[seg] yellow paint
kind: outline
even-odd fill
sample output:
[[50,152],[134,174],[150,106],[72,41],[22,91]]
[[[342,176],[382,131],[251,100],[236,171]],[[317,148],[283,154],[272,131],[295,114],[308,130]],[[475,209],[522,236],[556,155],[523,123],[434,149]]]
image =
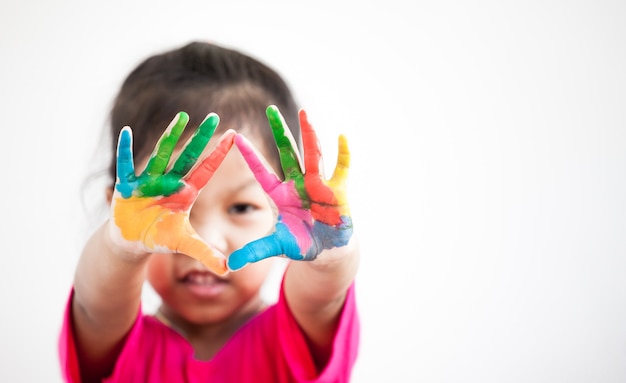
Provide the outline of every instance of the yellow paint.
[[167,249],[174,253],[181,253],[197,259],[217,274],[224,275],[227,271],[225,257],[221,254],[217,255],[197,234],[188,221],[186,212],[179,212],[164,208],[160,204],[159,199],[132,196],[127,199],[120,197],[116,198],[113,216],[120,229],[123,238],[132,242],[140,242],[148,249],[154,251],[161,251]]

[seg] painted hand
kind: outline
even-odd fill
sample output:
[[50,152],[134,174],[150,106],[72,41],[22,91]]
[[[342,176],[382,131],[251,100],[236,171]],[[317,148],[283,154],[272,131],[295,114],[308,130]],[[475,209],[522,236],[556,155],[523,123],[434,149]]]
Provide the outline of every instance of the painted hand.
[[249,243],[229,256],[228,267],[232,270],[240,269],[248,263],[255,262],[273,256],[284,255],[292,259],[310,261],[315,259],[323,250],[346,245],[352,236],[353,228],[346,196],[346,182],[350,157],[346,138],[340,134],[338,141],[338,157],[333,176],[327,181],[320,173],[319,166],[322,158],[317,136],[307,119],[306,113],[301,109],[299,116],[302,131],[304,154],[304,169],[302,169],[299,156],[291,135],[281,114],[275,106],[269,106],[266,112],[280,155],[281,163],[285,176],[284,182],[266,168],[250,143],[241,134],[235,137],[236,144],[258,181],[277,206],[278,216],[274,232],[265,237]]
[[201,239],[189,222],[189,212],[199,192],[211,177],[233,144],[235,132],[230,129],[222,136],[218,145],[198,166],[194,167],[204,149],[213,135],[219,122],[219,117],[215,114],[209,114],[186,144],[171,169],[166,171],[169,162],[176,145],[190,117],[184,112],[179,112],[160,138],[153,151],[143,172],[136,176],[132,148],[132,130],[125,126],[119,134],[117,153],[117,179],[112,204],[111,230],[115,242],[129,251],[138,254],[158,252],[163,253],[181,253],[192,257],[200,261],[217,274],[223,275],[228,271],[225,256]]

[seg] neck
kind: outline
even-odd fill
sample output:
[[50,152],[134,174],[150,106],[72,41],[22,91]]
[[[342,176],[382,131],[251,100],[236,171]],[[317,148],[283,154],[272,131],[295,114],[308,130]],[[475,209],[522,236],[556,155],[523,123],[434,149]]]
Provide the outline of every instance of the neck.
[[183,336],[192,346],[194,350],[196,358],[202,360],[209,360],[216,354],[238,329],[242,327],[245,323],[265,308],[266,304],[259,297],[253,299],[240,310],[224,320],[215,322],[197,323],[192,322],[181,316],[166,306],[161,305],[155,315],[157,319]]

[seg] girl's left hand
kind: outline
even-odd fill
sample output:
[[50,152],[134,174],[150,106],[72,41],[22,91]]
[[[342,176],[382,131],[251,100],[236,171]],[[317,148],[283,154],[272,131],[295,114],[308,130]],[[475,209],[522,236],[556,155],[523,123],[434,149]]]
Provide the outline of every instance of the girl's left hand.
[[295,260],[313,261],[323,250],[346,245],[352,235],[353,227],[346,195],[346,182],[350,158],[347,141],[343,135],[339,135],[337,164],[332,177],[328,180],[324,179],[319,168],[322,157],[317,136],[307,119],[306,113],[302,109],[299,114],[304,150],[304,169],[302,169],[298,152],[287,126],[277,107],[269,106],[266,112],[280,155],[281,165],[285,175],[284,182],[266,168],[251,144],[241,135],[236,136],[235,143],[258,181],[274,202],[278,210],[278,218],[274,232],[267,236],[249,243],[229,256],[228,267],[232,270],[237,270],[248,264],[273,256],[284,255]]

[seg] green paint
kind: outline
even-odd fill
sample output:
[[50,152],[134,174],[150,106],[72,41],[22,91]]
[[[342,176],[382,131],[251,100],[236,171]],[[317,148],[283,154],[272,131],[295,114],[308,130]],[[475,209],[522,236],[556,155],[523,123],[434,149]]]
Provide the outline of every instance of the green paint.
[[183,151],[175,163],[171,172],[171,173],[182,177],[190,171],[204,150],[214,133],[219,123],[219,118],[217,114],[211,113],[200,125]]
[[138,196],[152,197],[163,196],[168,196],[176,193],[184,184],[179,177],[175,177],[169,174],[158,176],[150,176],[143,174],[139,178]]
[[157,144],[145,169],[137,179],[137,195],[149,197],[162,196],[168,196],[177,192],[184,184],[181,175],[170,172],[164,174],[172,154],[181,135],[189,120],[188,114],[184,112],[179,112],[162,135]]
[[179,112],[160,138],[154,150],[146,167],[145,173],[151,176],[156,175],[163,174],[168,164],[175,147],[185,127],[189,120],[188,114],[184,112]]
[[293,180],[295,184],[296,190],[305,208],[310,207],[308,195],[305,190],[304,178],[294,143],[286,133],[286,124],[277,107],[273,105],[269,105],[266,110],[266,114],[274,136],[279,153],[281,164],[286,180]]

